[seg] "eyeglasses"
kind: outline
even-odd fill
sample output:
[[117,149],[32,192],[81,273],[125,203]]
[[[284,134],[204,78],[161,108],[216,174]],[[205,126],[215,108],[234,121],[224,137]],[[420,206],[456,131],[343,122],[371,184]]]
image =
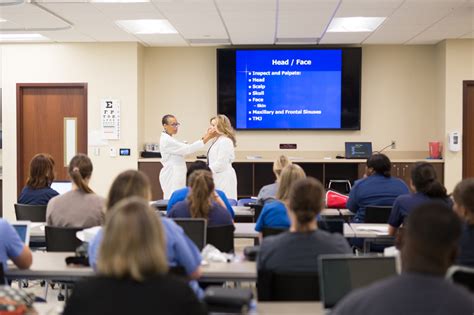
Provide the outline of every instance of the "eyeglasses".
[[171,125],[169,126],[175,127],[175,128],[180,126],[182,124],[178,123],[173,123],[168,125]]

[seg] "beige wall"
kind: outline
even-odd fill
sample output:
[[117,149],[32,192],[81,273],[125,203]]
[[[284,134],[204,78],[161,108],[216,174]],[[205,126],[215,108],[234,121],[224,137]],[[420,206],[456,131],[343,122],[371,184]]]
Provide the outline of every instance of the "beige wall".
[[[397,151],[428,151],[428,141],[439,140],[440,135],[433,120],[437,118],[433,106],[437,100],[433,91],[436,87],[436,50],[434,46],[367,46],[363,48],[362,85],[362,129],[358,131],[284,131],[238,132],[238,151],[277,151],[280,143],[297,143],[300,150],[309,151],[343,151],[344,141],[372,141],[376,150],[388,144],[392,139],[397,141]],[[196,139],[205,131],[209,118],[216,113],[216,69],[215,46],[204,48],[147,48],[145,52],[145,120],[144,141],[149,142],[158,142],[161,129],[159,121],[164,114],[171,113],[176,115],[182,124],[178,138],[189,141]]]
[[124,43],[120,44],[47,44],[25,45],[4,45],[2,56],[3,114],[3,128],[6,138],[4,142],[3,193],[3,202],[4,216],[9,219],[14,219],[13,205],[16,200],[17,194],[16,187],[17,183],[16,174],[17,157],[16,152],[16,83],[23,82],[88,82],[88,132],[100,130],[100,99],[108,97],[119,99],[121,103],[121,139],[117,141],[109,141],[108,145],[116,147],[132,147],[132,155],[128,157],[120,157],[112,158],[108,156],[108,146],[101,147],[100,156],[94,156],[90,146],[88,150],[94,165],[94,172],[92,176],[91,187],[98,193],[105,196],[112,180],[122,170],[137,167],[137,103],[138,99],[137,86],[137,43]]
[[[445,62],[446,64],[445,87],[445,112],[444,110],[446,143],[447,143],[447,134],[452,131],[458,131],[462,132],[463,80],[474,80],[474,40],[446,40]],[[455,185],[462,177],[462,152],[450,152],[447,150],[445,156],[446,161],[445,168],[445,183],[449,191],[453,189]]]

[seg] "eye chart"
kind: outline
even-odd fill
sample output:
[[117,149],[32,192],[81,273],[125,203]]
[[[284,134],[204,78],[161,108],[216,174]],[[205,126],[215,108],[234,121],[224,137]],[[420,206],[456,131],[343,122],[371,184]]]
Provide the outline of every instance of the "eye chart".
[[120,140],[120,104],[119,100],[103,99],[101,102],[101,121],[102,139],[115,140]]

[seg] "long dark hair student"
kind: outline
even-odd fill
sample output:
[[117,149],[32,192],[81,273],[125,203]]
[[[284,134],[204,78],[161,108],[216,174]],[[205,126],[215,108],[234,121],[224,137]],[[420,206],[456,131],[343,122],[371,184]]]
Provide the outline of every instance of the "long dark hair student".
[[416,191],[424,194],[431,198],[448,198],[446,188],[438,181],[436,172],[434,168],[431,164],[424,162],[417,162],[411,172],[411,177],[412,183],[416,190]]
[[376,154],[372,154],[367,160],[367,175],[377,174],[386,177],[391,177],[391,161],[386,155],[378,153]]
[[211,195],[214,191],[215,187],[211,172],[204,170],[197,170],[192,173],[189,178],[190,193],[188,197],[190,213],[192,218],[208,218],[211,206]]
[[71,159],[68,170],[69,175],[73,182],[78,188],[80,190],[86,193],[93,193],[93,190],[89,187],[88,182],[92,174],[93,168],[92,163],[90,159],[87,155],[83,154],[78,154]]

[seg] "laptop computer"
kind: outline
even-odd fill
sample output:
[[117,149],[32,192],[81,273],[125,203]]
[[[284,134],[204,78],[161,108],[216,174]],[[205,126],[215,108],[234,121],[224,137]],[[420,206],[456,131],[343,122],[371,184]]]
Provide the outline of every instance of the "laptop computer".
[[345,158],[348,159],[366,159],[370,157],[372,153],[372,143],[370,142],[345,142]]
[[68,181],[53,181],[52,185],[51,183],[51,188],[58,192],[59,194],[63,194],[72,190],[72,182]]
[[332,255],[321,255],[319,258],[320,286],[321,299],[325,309],[329,309],[333,307],[347,294],[355,289],[369,285],[377,281],[397,274],[396,267],[395,257],[373,256]]
[[24,244],[28,245],[30,241],[30,236],[31,222],[29,221],[16,221],[11,223],[11,224],[14,228],[20,237],[20,238]]

